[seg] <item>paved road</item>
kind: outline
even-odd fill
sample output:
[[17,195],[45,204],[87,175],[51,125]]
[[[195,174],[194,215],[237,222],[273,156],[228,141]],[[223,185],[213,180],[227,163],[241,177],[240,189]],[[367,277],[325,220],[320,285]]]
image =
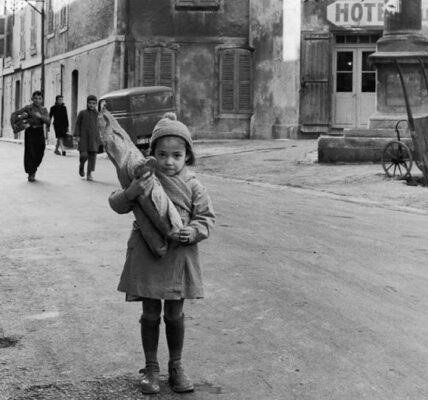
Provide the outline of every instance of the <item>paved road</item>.
[[[198,385],[195,394],[176,396],[163,383],[161,399],[290,399],[303,400],[428,399],[428,325],[427,216],[342,201],[317,191],[252,183],[203,174],[202,178],[213,198],[218,217],[213,237],[201,246],[207,298],[185,305],[188,323],[185,358],[188,371]],[[1,218],[0,287],[0,398],[29,399],[111,399],[146,398],[138,394],[137,373],[142,364],[138,327],[139,305],[124,303],[122,295],[115,290],[123,259],[131,218],[114,214],[107,205],[108,194],[117,186],[113,168],[107,159],[99,160],[94,182],[90,183],[77,176],[77,157],[58,157],[48,151],[35,185],[27,182],[21,166],[22,146],[0,142]],[[162,336],[160,357],[162,365],[166,364],[165,340]]]

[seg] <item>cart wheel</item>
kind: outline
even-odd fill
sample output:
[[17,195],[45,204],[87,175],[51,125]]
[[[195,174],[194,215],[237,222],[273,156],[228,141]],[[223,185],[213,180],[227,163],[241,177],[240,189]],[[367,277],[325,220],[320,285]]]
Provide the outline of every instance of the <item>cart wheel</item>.
[[385,172],[388,177],[392,177],[403,178],[410,176],[410,172],[412,165],[413,160],[411,152],[408,146],[400,141],[390,141],[385,147],[382,154],[382,165]]

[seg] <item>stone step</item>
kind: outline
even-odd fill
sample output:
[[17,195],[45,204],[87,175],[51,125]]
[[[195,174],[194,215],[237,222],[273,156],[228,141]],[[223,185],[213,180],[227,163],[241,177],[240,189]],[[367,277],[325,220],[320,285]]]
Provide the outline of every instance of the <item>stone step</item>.
[[[350,137],[373,138],[385,138],[396,139],[397,137],[396,131],[392,129],[344,129],[344,137]],[[400,129],[400,138],[406,138],[404,137],[410,138],[410,133],[408,129]],[[402,127],[405,127],[404,123]]]

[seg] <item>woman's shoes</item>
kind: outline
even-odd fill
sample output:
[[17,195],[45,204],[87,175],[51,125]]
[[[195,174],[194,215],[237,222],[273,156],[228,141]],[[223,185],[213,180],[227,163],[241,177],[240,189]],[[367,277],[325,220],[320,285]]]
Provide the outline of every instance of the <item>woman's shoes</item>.
[[91,173],[87,173],[87,178],[85,178],[89,181],[93,181],[93,177],[92,177]]
[[28,181],[31,182],[35,182],[35,173],[32,173],[28,174]]
[[66,151],[62,151],[62,156],[66,156]]
[[55,154],[60,155],[62,154],[60,152],[57,148],[54,152]]

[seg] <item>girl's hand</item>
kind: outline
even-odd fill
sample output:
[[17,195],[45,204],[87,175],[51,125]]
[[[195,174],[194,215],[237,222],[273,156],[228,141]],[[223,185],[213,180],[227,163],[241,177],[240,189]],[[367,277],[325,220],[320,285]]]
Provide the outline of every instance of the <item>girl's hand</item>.
[[181,229],[178,235],[178,238],[179,242],[184,243],[190,243],[194,238],[194,228],[188,226]]
[[130,185],[125,191],[125,195],[128,199],[132,201],[136,199],[139,195],[147,196],[150,194],[154,184],[154,178],[152,172],[148,171],[139,178],[132,181]]

